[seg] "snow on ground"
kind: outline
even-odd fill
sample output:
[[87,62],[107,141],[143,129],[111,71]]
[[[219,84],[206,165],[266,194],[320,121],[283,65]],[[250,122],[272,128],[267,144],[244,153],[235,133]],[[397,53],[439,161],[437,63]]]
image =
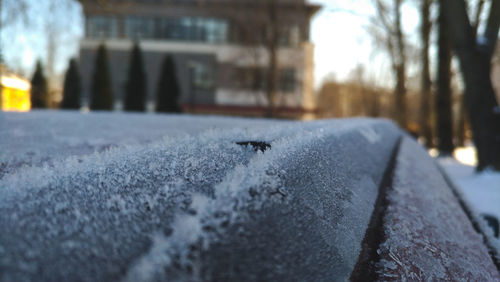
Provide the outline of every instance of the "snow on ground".
[[471,147],[461,148],[455,151],[454,158],[438,158],[438,161],[452,180],[460,190],[472,207],[481,214],[486,214],[493,215],[500,220],[500,172],[486,171],[479,173],[475,173],[475,152],[472,146]]

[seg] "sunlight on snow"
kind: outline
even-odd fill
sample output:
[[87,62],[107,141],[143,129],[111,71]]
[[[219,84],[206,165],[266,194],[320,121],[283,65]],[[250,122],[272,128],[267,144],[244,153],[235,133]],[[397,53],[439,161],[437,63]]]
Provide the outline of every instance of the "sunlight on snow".
[[473,146],[469,146],[465,147],[460,147],[454,150],[454,158],[459,162],[466,165],[475,166],[477,165],[477,157],[475,149]]

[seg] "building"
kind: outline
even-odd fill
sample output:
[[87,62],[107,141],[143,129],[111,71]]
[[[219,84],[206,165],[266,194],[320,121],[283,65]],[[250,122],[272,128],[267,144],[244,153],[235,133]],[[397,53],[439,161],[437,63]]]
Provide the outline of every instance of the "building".
[[0,110],[5,111],[28,111],[31,109],[31,105],[30,92],[31,86],[30,82],[22,77],[15,74],[11,72],[6,68],[2,65],[0,65]]
[[[140,42],[147,76],[147,103],[150,110],[154,109],[157,82],[162,60],[166,54],[171,54],[176,64],[181,93],[180,101],[183,108],[191,112],[263,116],[268,106],[266,91],[269,74],[269,56],[272,50],[276,50],[277,65],[276,70],[277,94],[275,98],[276,112],[282,117],[305,118],[315,111],[313,83],[313,46],[309,40],[310,19],[320,7],[300,0],[194,0],[80,0],[85,16],[85,38],[81,41],[80,60],[84,97],[89,97],[90,86],[97,47],[102,43],[106,44],[113,85],[113,90],[116,100],[121,101],[124,96],[130,50],[134,41]],[[269,38],[270,29],[274,31],[273,42]],[[118,102],[117,108],[122,108]]]

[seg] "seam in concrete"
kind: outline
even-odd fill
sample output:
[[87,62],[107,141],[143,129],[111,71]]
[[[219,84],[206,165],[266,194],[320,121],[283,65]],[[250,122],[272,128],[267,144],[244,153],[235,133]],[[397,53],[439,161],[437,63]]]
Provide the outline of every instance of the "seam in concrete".
[[377,252],[380,245],[384,240],[383,220],[388,203],[387,198],[388,192],[392,187],[394,172],[396,165],[396,161],[402,139],[402,137],[399,137],[395,145],[391,155],[391,158],[379,186],[379,191],[369,225],[365,233],[365,236],[362,242],[362,248],[357,262],[350,277],[350,281],[374,281],[378,279],[378,274],[376,271],[376,265],[380,260],[380,256]]

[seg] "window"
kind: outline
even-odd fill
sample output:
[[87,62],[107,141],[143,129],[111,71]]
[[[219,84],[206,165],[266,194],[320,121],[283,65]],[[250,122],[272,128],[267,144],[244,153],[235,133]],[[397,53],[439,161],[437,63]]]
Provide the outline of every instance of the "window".
[[194,87],[198,89],[208,90],[212,90],[213,89],[215,85],[214,78],[214,71],[212,67],[207,64],[201,63],[194,63],[191,67],[191,73],[193,77],[193,78],[192,82]]
[[205,40],[206,42],[215,43],[227,42],[228,25],[226,21],[218,19],[205,19],[203,25],[206,32],[206,36]]
[[296,75],[295,69],[290,68],[288,69],[284,69],[280,71],[279,76],[279,86],[281,91],[284,92],[293,92],[295,91],[296,83],[296,79],[295,75]]
[[150,18],[138,17],[127,17],[125,23],[125,33],[126,37],[133,39],[149,39],[154,38],[155,33],[155,29],[154,20]]
[[[235,72],[235,76],[234,78],[237,82],[237,86],[240,88],[246,89],[254,91],[266,91],[269,84],[269,80],[268,69],[259,67],[241,67]],[[277,86],[280,91],[286,93],[294,92],[296,89],[297,81],[296,74],[296,70],[292,68],[287,68],[279,70]]]
[[185,18],[169,19],[157,19],[157,29],[155,32],[155,38],[185,41],[193,41],[215,43],[227,42],[227,38],[228,26],[226,21],[218,19],[200,18],[195,18],[183,17]]
[[194,28],[193,23],[190,18],[183,18],[180,20],[181,34],[181,38],[179,39],[187,40],[191,39],[194,35]]
[[290,29],[290,45],[293,47],[298,47],[300,43],[300,30],[298,26],[296,25]]
[[280,46],[287,47],[298,47],[300,44],[300,30],[298,26],[297,25],[289,26],[287,25],[279,29],[278,39],[278,43]]
[[283,46],[283,47],[291,45],[290,44],[290,28],[287,26],[280,28],[278,34],[278,42],[279,46]]
[[159,19],[158,22],[158,28],[156,34],[156,38],[160,39],[164,39],[183,40],[185,36],[185,32],[182,23],[179,19]]
[[118,24],[117,19],[113,17],[97,16],[90,16],[86,18],[86,36],[90,38],[114,38],[118,37]]
[[[220,19],[187,17],[166,19],[164,18],[152,18],[131,16],[124,19],[124,34],[126,38],[133,39],[158,39],[184,41],[216,43],[222,43],[227,42],[228,36],[228,24],[226,20]],[[114,38],[118,37],[118,20],[112,17],[107,17],[100,16],[96,17],[89,17],[87,20],[87,36],[95,38]]]

